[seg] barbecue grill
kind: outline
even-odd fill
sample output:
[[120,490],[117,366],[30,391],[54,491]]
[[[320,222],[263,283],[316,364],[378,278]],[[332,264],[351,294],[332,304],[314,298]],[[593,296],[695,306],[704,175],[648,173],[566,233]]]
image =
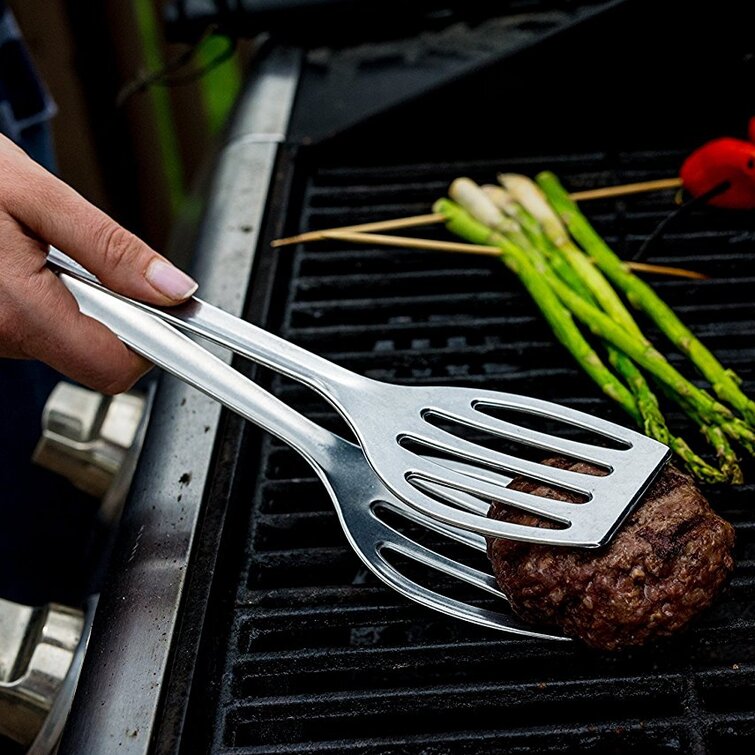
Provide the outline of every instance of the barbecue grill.
[[[512,753],[725,753],[749,752],[755,739],[755,525],[752,484],[711,491],[711,502],[737,529],[737,571],[725,594],[691,630],[660,645],[609,656],[581,647],[502,635],[440,616],[411,603],[379,584],[349,549],[324,490],[297,454],[172,379],[163,376],[136,479],[93,627],[89,650],[61,749],[61,753]],[[623,423],[625,419],[578,370],[552,336],[515,280],[494,260],[421,251],[357,247],[331,241],[272,251],[270,240],[301,231],[423,213],[459,174],[489,182],[499,169],[529,173],[552,168],[573,190],[676,175],[682,156],[706,138],[743,131],[753,107],[744,84],[753,77],[745,12],[726,4],[712,17],[684,6],[684,17],[653,9],[652,24],[643,3],[627,3],[596,20],[526,44],[478,71],[362,121],[323,131],[322,112],[308,118],[322,79],[323,58],[276,46],[250,79],[217,164],[200,233],[193,245],[203,297],[353,370],[398,383],[478,385],[555,400]],[[755,393],[754,216],[702,209],[678,220],[651,249],[649,261],[695,269],[713,276],[708,281],[655,280],[664,297]],[[592,203],[588,214],[621,256],[631,257],[672,206],[669,192]],[[237,366],[324,426],[347,433],[332,410],[302,386],[239,362]],[[539,86],[567,72],[584,85],[584,93],[562,82],[546,103]],[[444,238],[443,229],[429,227],[416,234]],[[491,117],[503,101],[510,117]],[[529,3],[530,20],[543,6]],[[567,15],[572,3],[553,4]]]

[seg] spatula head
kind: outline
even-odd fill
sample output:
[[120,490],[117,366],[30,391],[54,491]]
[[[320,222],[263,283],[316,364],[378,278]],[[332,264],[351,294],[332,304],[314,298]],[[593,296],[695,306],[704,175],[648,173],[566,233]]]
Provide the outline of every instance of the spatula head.
[[[422,513],[450,525],[486,535],[554,545],[597,547],[606,544],[639,500],[671,454],[668,447],[633,430],[595,416],[550,402],[513,394],[454,387],[400,388],[391,399],[391,415],[401,409],[402,429],[396,433],[394,447],[376,451],[367,438],[360,437],[372,466],[392,493]],[[556,528],[520,525],[486,518],[487,508],[492,501],[537,515],[556,524]],[[511,476],[519,476],[577,494],[583,502],[572,503],[509,489]],[[553,454],[589,463],[600,471],[592,474],[547,466],[541,462]]]

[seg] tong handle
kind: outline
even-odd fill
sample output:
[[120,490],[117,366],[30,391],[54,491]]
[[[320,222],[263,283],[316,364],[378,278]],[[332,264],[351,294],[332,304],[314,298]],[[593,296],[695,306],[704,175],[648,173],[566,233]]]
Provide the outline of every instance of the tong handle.
[[238,414],[291,445],[305,457],[317,471],[327,467],[335,446],[345,441],[306,418],[257,385],[201,346],[155,316],[143,311],[128,300],[109,291],[95,281],[79,274],[74,275],[58,270],[60,279],[76,299],[82,312],[94,318],[112,330],[124,343],[156,365],[206,394]]
[[105,288],[98,280],[59,251],[51,247],[48,257],[48,265],[55,269],[92,286],[157,317],[184,331],[203,337],[253,361],[301,382],[338,403],[342,394],[339,388],[353,389],[368,380],[265,330],[232,315],[196,297],[191,297],[184,303],[171,307],[160,307],[129,298]]

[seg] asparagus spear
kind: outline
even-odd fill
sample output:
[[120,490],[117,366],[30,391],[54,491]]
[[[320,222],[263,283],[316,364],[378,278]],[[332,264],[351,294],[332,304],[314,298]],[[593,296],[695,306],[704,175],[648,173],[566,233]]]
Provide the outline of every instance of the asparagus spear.
[[711,384],[715,393],[735,408],[750,425],[755,427],[755,403],[740,390],[741,380],[733,371],[726,369],[681,321],[669,306],[665,304],[649,285],[633,274],[596,232],[562,186],[554,174],[544,171],[536,177],[537,182],[574,237],[602,270],[625,293],[632,304],[647,313],[672,342],[687,355]]
[[689,381],[680,373],[647,341],[638,339],[596,307],[583,299],[559,279],[547,265],[543,265],[539,270],[566,307],[596,335],[610,342],[650,372],[693,408],[696,414],[706,423],[719,425],[723,431],[743,445],[750,453],[755,454],[755,432],[725,406]]
[[[751,453],[755,453],[755,433],[726,407],[692,384],[671,365],[652,345],[643,343],[614,322],[603,312],[584,300],[559,279],[546,264],[537,269],[511,240],[499,233],[491,231],[453,203],[442,200],[436,206],[435,211],[446,215],[449,229],[472,242],[496,245],[501,248],[504,261],[509,265],[509,260],[525,260],[534,273],[534,277],[540,285],[544,282],[550,286],[564,305],[597,336],[611,343],[669,387],[694,409],[704,422],[719,425],[725,433],[742,444]],[[554,326],[553,318],[549,316],[549,322]]]
[[474,181],[466,177],[461,177],[454,180],[449,187],[449,197],[466,210],[473,218],[489,228],[502,233],[521,232],[517,222],[503,214]]
[[522,250],[528,250],[531,245],[521,222],[527,219],[518,215],[507,197],[504,204],[505,212],[501,210],[486,192],[477,184],[469,178],[463,177],[453,181],[449,188],[449,196],[475,220],[493,230],[507,237]]
[[[720,472],[724,481],[729,480],[735,484],[741,484],[744,480],[738,459],[727,437],[718,425],[712,425],[703,421],[693,408],[685,404],[678,395],[674,395],[664,384],[659,385],[667,397],[677,402],[683,409],[700,427],[701,432],[709,444],[713,447],[720,466]],[[712,479],[708,482],[715,482],[718,480]]]
[[515,201],[515,207],[519,205],[518,216],[529,215],[542,230],[540,236],[544,235],[590,289],[600,305],[611,316],[613,320],[624,327],[639,339],[648,342],[636,322],[610,284],[584,253],[572,241],[565,226],[551,208],[545,196],[536,184],[525,176],[517,174],[499,174],[498,179]]
[[[483,190],[497,207],[519,222],[532,244],[544,251],[556,274],[586,301],[596,305],[596,301],[615,321],[646,343],[646,339],[633,318],[602,274],[582,251],[574,245],[561,221],[551,209],[540,189],[527,177],[514,174],[501,174],[499,179],[506,189],[496,186],[483,186]],[[714,468],[693,451],[684,440],[670,433],[655,395],[641,372],[627,356],[610,344],[606,344],[610,363],[623,378],[634,395],[643,420],[642,425],[645,434],[669,445],[698,479],[712,483],[726,480],[741,481],[742,476],[736,456],[720,430],[715,432],[701,421],[698,415],[690,415],[698,422],[705,437],[712,444],[721,460],[721,470]]]
[[[609,284],[584,254],[572,244],[564,227],[552,211],[536,185],[522,176],[517,194],[528,205],[524,208],[509,191],[497,186],[484,186],[480,188],[496,207],[518,223],[525,231],[524,243],[530,256],[535,258],[535,264],[543,264],[541,257],[545,254],[555,273],[582,298],[595,305],[596,288],[601,294],[599,299],[606,311],[613,313],[622,309],[629,327],[644,339],[638,327]],[[727,460],[726,472],[713,467],[693,451],[684,440],[670,433],[655,395],[644,377],[632,360],[611,344],[606,344],[609,361],[619,375],[623,378],[633,395],[642,420],[640,424],[645,434],[668,445],[679,457],[691,473],[701,480],[710,483],[721,482],[734,477],[738,470],[736,455]],[[461,200],[474,199],[474,208],[479,209],[482,203],[468,187]],[[492,219],[493,215],[486,207],[483,217]]]
[[[511,243],[508,252],[502,255],[502,260],[520,279],[551,326],[557,338],[573,355],[586,371],[601,388],[605,394],[617,402],[637,423],[641,421],[635,400],[630,392],[611,372],[581,334],[569,312],[559,300],[548,284],[536,270],[523,251]],[[505,237],[497,231],[492,230],[474,218],[453,201],[443,198],[433,204],[433,211],[445,215],[448,229],[474,243],[500,246],[506,242]]]
[[[481,186],[482,190],[497,208],[517,221],[526,234],[526,246],[520,241],[519,246],[529,252],[530,256],[536,255],[536,263],[543,263],[539,258],[544,253],[558,276],[586,301],[595,304],[594,287],[589,284],[591,270],[585,273],[579,264],[574,265],[566,255],[560,254],[559,246],[568,243],[568,235],[559,220],[545,203],[547,213],[538,213],[536,207],[523,206],[509,190],[496,186]],[[635,396],[646,433],[662,442],[668,443],[668,432],[657,402],[644,378],[631,361],[611,344],[607,344],[608,360],[625,380]],[[592,265],[587,259],[587,263],[592,269]],[[464,201],[459,202],[464,208]]]

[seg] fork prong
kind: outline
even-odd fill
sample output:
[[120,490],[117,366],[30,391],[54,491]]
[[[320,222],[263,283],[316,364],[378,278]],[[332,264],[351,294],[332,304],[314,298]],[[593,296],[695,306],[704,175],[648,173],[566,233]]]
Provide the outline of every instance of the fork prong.
[[[386,508],[408,520],[465,545],[477,551],[486,552],[487,548],[487,543],[484,537],[475,533],[450,526],[424,515],[408,506],[400,505],[394,501],[380,501],[381,506]],[[381,524],[388,525],[380,519]]]
[[460,580],[479,589],[486,591],[507,600],[497,584],[493,576],[451,559],[421,544],[382,520],[377,519],[381,526],[392,534],[388,537],[381,538],[380,543],[377,548],[378,555],[385,561],[382,551],[387,549],[402,554],[415,561]]
[[[474,462],[508,472],[524,475],[545,483],[558,486],[585,495],[592,496],[596,487],[596,481],[605,478],[550,466],[501,452],[491,450],[470,441],[448,433],[449,441],[444,441],[430,435],[421,435],[412,433],[403,437],[435,452],[441,451],[469,462]],[[458,488],[477,495],[474,489]],[[438,462],[432,461],[435,467],[439,466]],[[417,458],[421,458],[416,452]]]
[[410,579],[403,574],[381,556],[374,565],[380,578],[391,587],[409,599],[422,605],[458,619],[489,628],[531,638],[571,642],[570,638],[560,635],[534,631],[511,612],[497,612],[445,596]]
[[434,570],[455,578],[479,589],[505,599],[493,576],[451,559],[416,542],[402,535],[400,540],[395,539],[384,542],[382,546],[382,550],[389,550],[403,555]]

